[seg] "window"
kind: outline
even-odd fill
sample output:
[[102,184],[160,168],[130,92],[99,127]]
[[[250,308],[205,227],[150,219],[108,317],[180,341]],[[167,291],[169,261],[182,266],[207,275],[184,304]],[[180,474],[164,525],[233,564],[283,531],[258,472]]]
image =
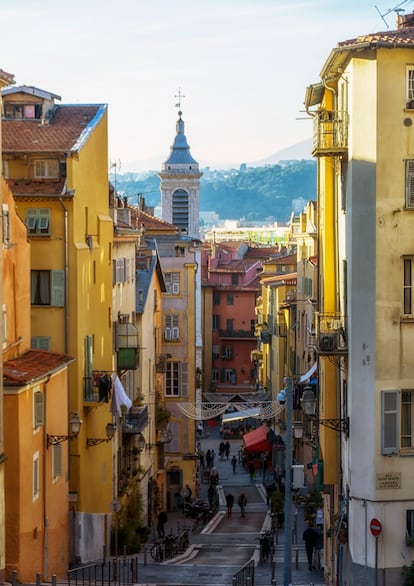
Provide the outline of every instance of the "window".
[[213,304],[215,305],[219,305],[220,303],[220,293],[218,291],[214,291],[213,294]]
[[50,236],[50,209],[46,208],[26,208],[26,225],[28,229],[28,233],[31,235],[44,236]]
[[233,347],[234,346],[226,344],[228,345],[223,345],[221,351],[221,358],[224,359],[231,360],[233,357]]
[[44,405],[44,394],[40,392],[34,392],[33,397],[33,421],[35,429],[39,427],[44,425],[45,412]]
[[6,118],[11,119],[40,119],[42,112],[42,104],[22,104],[4,103],[4,114]]
[[413,545],[414,543],[414,510],[407,510],[406,513],[406,541],[407,545]]
[[33,457],[33,481],[32,485],[33,491],[33,501],[37,500],[39,498],[40,488],[40,481],[39,458],[39,454],[40,453],[36,452]]
[[174,341],[179,340],[179,315],[175,314],[165,316],[165,322],[164,339],[168,341]]
[[220,329],[220,315],[214,314],[213,313],[212,320],[212,328],[213,330],[217,330]]
[[404,258],[403,261],[403,314],[409,315],[413,313],[413,263],[414,257],[412,258]]
[[168,273],[165,273],[166,293],[172,295],[176,295],[180,294],[180,276],[179,272],[172,272]]
[[217,368],[213,368],[212,371],[212,382],[215,383],[219,381],[219,370]]
[[229,383],[231,384],[235,384],[236,382],[236,373],[235,369],[231,369],[227,368],[225,369],[221,369],[221,382]]
[[179,396],[186,399],[188,395],[188,364],[184,362],[167,362],[166,377],[165,396],[170,397],[175,397]]
[[31,270],[31,305],[37,305],[63,307],[65,298],[64,275],[64,271],[58,270],[46,271],[48,270]]
[[233,294],[227,294],[226,301],[227,305],[233,305],[234,303],[234,298]]
[[236,274],[232,274],[231,277],[231,284],[234,285],[238,285],[239,280],[239,276]]
[[112,260],[113,266],[113,284],[127,282],[130,278],[131,271],[130,270],[130,259],[126,258],[118,258]]
[[401,391],[395,390],[382,391],[381,395],[382,401],[382,453],[385,455],[408,452],[409,453],[414,453],[414,389],[402,389]]
[[39,336],[35,337],[31,337],[31,348],[36,349],[50,351],[50,337],[46,336]]
[[212,346],[212,356],[213,360],[218,359],[220,357],[219,354],[219,346],[215,344],[215,345]]
[[43,160],[34,160],[34,178],[59,178],[59,161],[55,159],[45,159]]
[[234,328],[234,320],[232,319],[226,319],[226,331],[229,332],[233,332]]
[[53,479],[55,480],[62,475],[62,446],[59,444],[52,446],[52,471]]
[[410,65],[406,69],[406,94],[407,108],[414,108],[414,66]]
[[3,244],[7,247],[10,243],[10,230],[9,213],[9,209],[7,204],[2,204],[2,226]]

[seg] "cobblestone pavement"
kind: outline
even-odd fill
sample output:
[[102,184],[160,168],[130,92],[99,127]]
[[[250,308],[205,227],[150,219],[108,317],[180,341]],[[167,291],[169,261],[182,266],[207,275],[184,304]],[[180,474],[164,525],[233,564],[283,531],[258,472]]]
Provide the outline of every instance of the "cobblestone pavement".
[[[166,562],[155,563],[147,552],[139,555],[139,586],[184,586],[201,585],[230,586],[235,572],[252,559],[256,562],[255,569],[254,586],[283,585],[284,554],[284,535],[282,530],[277,536],[273,568],[271,563],[259,564],[259,538],[261,530],[270,524],[264,486],[260,477],[251,481],[249,475],[239,463],[234,474],[230,460],[233,454],[237,454],[241,440],[230,440],[231,450],[229,459],[219,459],[218,455],[220,439],[218,429],[213,428],[208,436],[200,439],[203,451],[214,448],[217,455],[214,463],[218,470],[219,478],[218,490],[220,503],[219,512],[211,522],[199,533],[192,533],[191,528],[192,520],[184,517],[182,511],[168,514],[167,530],[175,533],[178,527],[190,526],[190,546],[184,554]],[[303,514],[295,515],[292,525],[297,530],[293,537],[292,585],[308,585],[318,586],[324,583],[323,570],[309,572],[302,540],[304,525]],[[231,491],[235,498],[232,519],[227,519],[224,495]],[[236,500],[240,490],[244,490],[248,501],[245,518],[242,517]],[[207,497],[208,482],[202,482],[198,496]]]

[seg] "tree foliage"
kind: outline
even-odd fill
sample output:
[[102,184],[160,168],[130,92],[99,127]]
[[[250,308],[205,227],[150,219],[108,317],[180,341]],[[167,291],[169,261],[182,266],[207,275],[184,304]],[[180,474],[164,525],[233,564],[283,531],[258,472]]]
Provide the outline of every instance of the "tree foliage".
[[[241,165],[240,169],[219,170],[203,169],[203,175],[201,179],[200,211],[214,211],[223,219],[238,219],[242,218],[259,221],[272,220],[287,221],[291,213],[293,200],[301,198],[305,201],[316,199],[316,161],[303,160],[289,162],[289,164],[270,165],[263,167],[248,167]],[[120,174],[116,176],[116,190],[127,198],[131,204],[137,204],[138,194],[142,194],[148,206],[160,205],[159,176],[154,172],[144,176],[132,173]],[[112,183],[115,178],[111,176]]]

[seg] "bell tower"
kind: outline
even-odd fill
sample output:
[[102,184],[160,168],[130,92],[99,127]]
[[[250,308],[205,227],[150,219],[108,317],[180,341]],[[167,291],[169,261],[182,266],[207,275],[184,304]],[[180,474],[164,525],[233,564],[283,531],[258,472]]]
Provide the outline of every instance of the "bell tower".
[[199,214],[200,180],[202,173],[199,169],[199,165],[191,155],[190,150],[184,131],[184,122],[182,118],[181,102],[182,95],[179,91],[178,118],[176,125],[176,135],[168,158],[162,166],[162,171],[158,174],[161,180],[160,184],[162,211],[162,219],[176,226],[193,238],[199,238]]

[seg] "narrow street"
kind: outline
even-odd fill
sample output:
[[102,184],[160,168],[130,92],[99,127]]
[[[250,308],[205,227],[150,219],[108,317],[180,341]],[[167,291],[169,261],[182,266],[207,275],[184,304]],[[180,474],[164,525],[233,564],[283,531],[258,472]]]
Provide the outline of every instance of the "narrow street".
[[[213,584],[217,586],[230,586],[234,574],[252,558],[255,562],[255,571],[254,584],[260,586],[271,585],[273,576],[277,585],[283,584],[284,551],[284,533],[280,531],[276,538],[274,574],[272,577],[272,563],[259,563],[259,539],[261,530],[270,527],[269,508],[266,504],[265,488],[259,475],[251,482],[248,472],[238,463],[234,474],[232,469],[231,458],[233,454],[237,455],[241,444],[240,440],[230,440],[231,449],[229,458],[220,459],[218,454],[220,439],[218,427],[209,428],[208,438],[205,433],[200,443],[204,452],[214,449],[216,454],[214,463],[219,475],[218,489],[220,502],[219,512],[199,534],[191,531],[193,520],[184,516],[182,512],[168,513],[167,532],[176,532],[178,528],[185,525],[190,527],[190,546],[184,554],[173,559],[160,563],[154,562],[149,554],[140,553],[139,580],[140,586]],[[304,524],[303,515],[299,512],[291,525],[296,529],[297,538],[293,538],[292,584],[297,585],[323,584],[323,570],[309,572],[302,539]],[[236,501],[241,489],[245,492],[247,499],[246,516],[242,517]],[[225,497],[228,492],[234,494],[235,502],[231,519],[227,519]],[[198,497],[207,498],[208,482],[202,482]],[[299,563],[296,569],[296,554]]]

